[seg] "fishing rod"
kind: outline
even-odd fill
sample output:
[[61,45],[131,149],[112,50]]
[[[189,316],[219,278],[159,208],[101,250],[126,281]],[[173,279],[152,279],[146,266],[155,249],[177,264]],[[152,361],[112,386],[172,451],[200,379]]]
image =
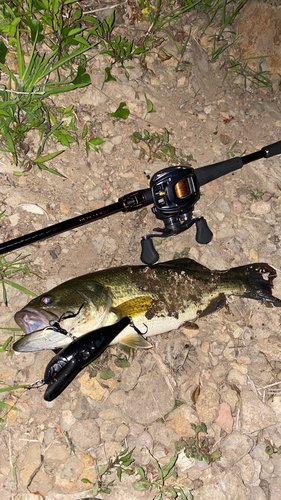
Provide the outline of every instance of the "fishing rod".
[[132,192],[119,198],[117,202],[87,213],[2,243],[0,247],[0,255],[10,252],[35,242],[54,236],[63,232],[115,214],[121,212],[128,213],[153,204],[152,211],[158,220],[164,222],[164,228],[155,228],[152,233],[142,237],[141,243],[141,260],[144,264],[153,265],[158,261],[159,255],[153,244],[153,237],[167,237],[176,235],[188,229],[194,224],[196,225],[196,241],[201,244],[206,244],[210,242],[213,235],[204,217],[192,217],[194,206],[200,197],[200,187],[218,178],[240,169],[246,164],[264,158],[268,158],[281,154],[281,140],[273,144],[264,147],[259,151],[240,157],[236,157],[210,165],[194,169],[190,167],[178,166],[171,166],[161,170],[154,174],[150,182],[150,188]]

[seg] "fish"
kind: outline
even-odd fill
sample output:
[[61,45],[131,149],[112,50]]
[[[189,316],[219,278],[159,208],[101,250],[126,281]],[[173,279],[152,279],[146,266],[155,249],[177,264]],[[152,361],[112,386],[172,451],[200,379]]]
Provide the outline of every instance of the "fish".
[[[31,352],[40,350],[62,348],[68,345],[75,338],[96,329],[113,324],[126,316],[131,317],[138,332],[129,324],[110,344],[119,343],[130,347],[145,348],[151,347],[148,337],[164,333],[189,324],[225,306],[228,296],[238,296],[258,300],[276,307],[281,307],[281,300],[272,295],[273,281],[277,274],[275,269],[265,263],[254,263],[225,270],[211,270],[189,258],[181,258],[152,266],[130,265],[102,270],[74,278],[33,299],[13,317],[25,335],[13,345],[14,349],[20,352]],[[54,327],[48,333],[48,326]]]

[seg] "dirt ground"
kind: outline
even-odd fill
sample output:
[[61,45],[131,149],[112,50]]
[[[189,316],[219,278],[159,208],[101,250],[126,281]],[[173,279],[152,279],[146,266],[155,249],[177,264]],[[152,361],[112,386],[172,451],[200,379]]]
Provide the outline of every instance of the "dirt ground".
[[[114,363],[121,350],[112,346],[102,358],[102,366],[112,370],[116,376],[106,380],[88,377],[92,369],[86,368],[56,400],[50,403],[43,401],[44,387],[23,393],[19,390],[1,394],[1,400],[16,405],[19,411],[10,411],[1,434],[0,479],[2,500],[76,500],[88,498],[134,500],[155,498],[157,490],[136,491],[132,485],[140,476],[123,474],[121,482],[116,478],[109,495],[101,492],[93,496],[89,483],[81,482],[82,477],[96,482],[95,464],[101,465],[127,447],[134,450],[135,465],[141,465],[150,479],[155,480],[150,453],[163,465],[175,454],[175,442],[195,435],[190,424],[203,422],[207,425],[210,450],[220,449],[221,459],[208,464],[195,458],[189,460],[181,454],[175,468],[179,479],[169,479],[168,484],[189,486],[195,500],[277,500],[281,495],[281,464],[278,449],[281,444],[281,385],[280,313],[255,300],[230,297],[227,307],[197,321],[199,330],[173,331],[153,338],[153,351],[136,351],[129,367],[121,368]],[[15,168],[4,154],[0,159],[0,211],[6,210],[1,222],[1,240],[4,241],[113,203],[123,194],[149,187],[149,177],[169,164],[156,160],[149,164],[129,137],[135,131],[161,132],[166,126],[172,144],[185,155],[193,155],[192,166],[196,168],[224,160],[233,152],[237,156],[249,154],[281,139],[279,70],[281,62],[280,39],[281,7],[251,1],[236,20],[245,34],[240,46],[245,56],[272,54],[262,64],[272,72],[273,89],[256,88],[237,74],[226,75],[222,61],[211,63],[212,30],[202,35],[190,17],[183,18],[173,33],[184,40],[192,28],[185,55],[186,67],[183,72],[176,71],[176,58],[163,61],[158,56],[159,48],[152,49],[145,71],[136,58],[133,62],[129,81],[119,68],[112,70],[116,80],[104,84],[104,69],[109,64],[106,56],[98,55],[90,62],[91,86],[56,98],[55,102],[66,106],[74,104],[80,130],[86,121],[93,137],[105,139],[97,154],[93,149],[87,157],[83,141],[73,145],[51,163],[65,178],[38,171],[18,178],[13,175]],[[214,237],[208,245],[196,244],[194,228],[163,241],[157,248],[162,263],[182,254],[212,269],[226,269],[255,262],[266,262],[278,270],[273,293],[281,298],[280,258],[281,254],[281,155],[244,165],[239,171],[202,186],[200,198],[193,215],[205,217]],[[17,281],[38,295],[69,279],[96,270],[128,264],[140,265],[140,238],[160,225],[148,207],[130,214],[121,213],[24,248],[21,252],[30,262],[30,269],[39,275],[17,276]],[[7,386],[30,383],[42,378],[47,363],[53,355],[49,350],[36,353],[0,353],[0,380]],[[29,301],[28,295],[8,287],[8,306],[0,305],[1,327],[16,327],[13,315]],[[120,30],[130,38],[139,39],[148,27],[143,24],[130,25],[123,12],[118,19]],[[114,111],[124,101],[131,112],[127,120],[112,118],[107,113]],[[163,33],[165,40],[161,46],[178,56],[168,36]],[[147,114],[146,97],[153,103],[154,112]],[[1,329],[0,344],[7,338],[7,332]],[[184,403],[174,410],[176,400]],[[62,147],[50,145],[50,151]]]

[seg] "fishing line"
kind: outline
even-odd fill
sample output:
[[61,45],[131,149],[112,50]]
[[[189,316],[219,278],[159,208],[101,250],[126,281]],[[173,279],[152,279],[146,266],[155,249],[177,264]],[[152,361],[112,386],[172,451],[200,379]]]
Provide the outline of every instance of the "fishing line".
[[[62,315],[59,319],[59,324],[62,321],[67,319],[77,317],[80,312],[82,308],[85,304],[86,303],[83,303],[78,310],[77,313],[75,313],[72,311],[67,311],[64,313]],[[65,315],[69,314],[68,315],[68,316]]]
[[5,417],[13,410],[17,410],[16,406],[15,406],[28,391],[29,390],[35,388],[35,389],[40,388],[43,384],[44,386],[45,382],[44,379],[39,379],[34,382],[28,385],[17,386],[13,387],[9,387],[5,389],[0,390],[0,392],[11,392],[20,389],[25,389],[21,395],[17,397],[16,401],[15,402],[12,406],[8,405],[10,407],[7,411],[3,416],[0,416],[0,421],[4,421]]
[[[68,331],[61,327],[60,322],[70,318],[73,318],[77,316],[80,312],[82,308],[85,304],[83,303],[78,310],[77,313],[73,313],[72,311],[68,311],[62,314],[58,321],[52,320],[50,320],[49,324],[51,328],[52,328],[58,333],[60,333],[64,335],[69,336],[74,340],[76,337],[71,334]],[[65,315],[68,314],[68,316]]]

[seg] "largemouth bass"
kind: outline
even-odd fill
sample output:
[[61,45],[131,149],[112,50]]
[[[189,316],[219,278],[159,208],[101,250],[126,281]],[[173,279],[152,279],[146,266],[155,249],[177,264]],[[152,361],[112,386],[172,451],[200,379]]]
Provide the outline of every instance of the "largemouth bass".
[[113,324],[126,316],[132,317],[134,324],[143,335],[137,333],[128,325],[111,343],[121,343],[135,347],[150,347],[147,337],[177,329],[184,324],[205,316],[224,306],[227,296],[234,295],[264,301],[277,307],[281,307],[281,300],[272,295],[273,281],[277,272],[267,264],[259,263],[238,267],[225,271],[213,271],[188,258],[158,264],[152,267],[144,266],[125,266],[99,271],[72,279],[33,299],[25,307],[15,314],[15,320],[26,335],[14,344],[14,349],[23,352],[62,348],[69,344],[73,339],[98,328]]

